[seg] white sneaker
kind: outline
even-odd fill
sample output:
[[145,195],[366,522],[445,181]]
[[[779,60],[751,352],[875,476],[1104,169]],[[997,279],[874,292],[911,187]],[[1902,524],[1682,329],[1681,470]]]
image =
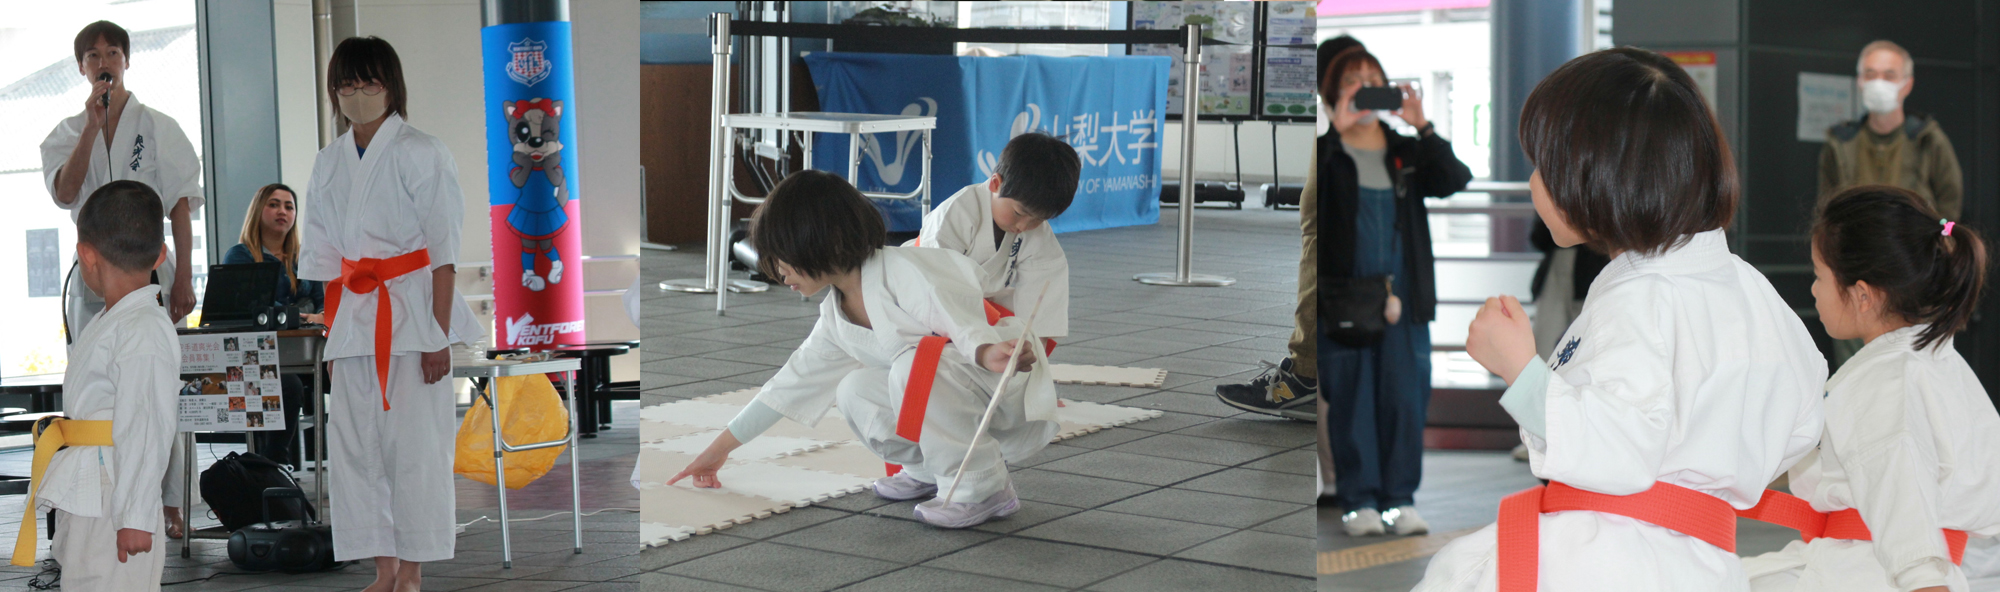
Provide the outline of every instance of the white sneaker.
[[936,484],[923,482],[914,478],[909,471],[902,471],[893,476],[878,479],[872,485],[874,491],[880,498],[896,501],[902,501],[935,495],[938,489]]
[[522,279],[522,285],[532,291],[542,291],[546,286],[545,280],[531,270],[524,272]]
[[1407,505],[1393,508],[1382,514],[1382,521],[1390,526],[1395,534],[1401,536],[1424,534],[1429,532],[1428,525],[1412,505]]
[[561,259],[553,259],[551,262],[547,283],[552,284],[559,284],[562,277],[563,267]]
[[1367,508],[1348,512],[1341,517],[1342,522],[1346,532],[1350,537],[1377,536],[1384,534],[1385,530],[1381,515],[1378,511],[1372,508]]
[[1019,499],[1010,481],[1004,489],[977,503],[959,502],[948,502],[940,498],[921,503],[914,508],[914,514],[921,521],[943,528],[954,529],[972,527],[993,518],[1003,518],[1020,510]]

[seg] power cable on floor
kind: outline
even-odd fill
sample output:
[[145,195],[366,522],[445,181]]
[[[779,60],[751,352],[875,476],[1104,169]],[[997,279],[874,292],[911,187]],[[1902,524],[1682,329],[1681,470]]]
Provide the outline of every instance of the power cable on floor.
[[[542,520],[553,517],[572,514],[568,511],[561,511],[533,518],[511,518],[508,523],[529,522]],[[634,508],[603,508],[598,510],[584,513],[580,517],[589,517],[606,511],[632,512],[636,513],[641,510]],[[483,521],[488,522],[499,522],[487,516],[481,516],[470,521],[458,525],[459,528],[466,528]]]

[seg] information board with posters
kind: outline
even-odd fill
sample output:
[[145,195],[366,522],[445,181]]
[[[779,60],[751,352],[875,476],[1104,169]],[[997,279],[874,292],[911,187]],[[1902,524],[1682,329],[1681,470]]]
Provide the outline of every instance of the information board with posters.
[[[1184,2],[1138,1],[1131,3],[1129,27],[1134,30],[1177,29],[1188,24],[1201,24],[1204,38],[1224,42],[1232,45],[1205,45],[1202,49],[1201,84],[1198,111],[1203,118],[1244,119],[1254,115],[1257,68],[1256,53],[1258,2]],[[1184,110],[1182,104],[1183,49],[1177,45],[1155,44],[1134,44],[1127,49],[1130,55],[1165,56],[1174,60],[1169,72],[1168,101],[1167,110],[1170,118],[1178,117]]]
[[179,432],[226,432],[280,430],[286,428],[279,375],[278,341],[275,332],[180,335],[182,387],[178,394]]

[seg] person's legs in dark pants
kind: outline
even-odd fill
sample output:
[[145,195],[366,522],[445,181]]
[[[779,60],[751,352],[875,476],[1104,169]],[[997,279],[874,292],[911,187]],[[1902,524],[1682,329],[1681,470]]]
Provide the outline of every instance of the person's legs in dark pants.
[[1382,488],[1376,506],[1398,534],[1417,534],[1428,530],[1427,524],[1414,511],[1414,496],[1422,477],[1423,446],[1431,379],[1430,343],[1428,327],[1422,324],[1400,323],[1389,327],[1379,348],[1377,371],[1380,383],[1376,404]]
[[1332,496],[1336,504],[1347,512],[1343,517],[1351,535],[1378,534],[1382,532],[1377,505],[1382,486],[1376,415],[1376,399],[1373,393],[1378,387],[1374,370],[1378,356],[1375,348],[1352,348],[1341,345],[1322,335],[1318,337],[1319,374],[1321,378],[1321,394],[1328,403],[1325,437],[1331,449],[1335,471],[1335,490]]
[[300,462],[296,445],[298,426],[298,420],[302,402],[307,396],[304,385],[297,375],[289,374],[280,375],[284,429],[254,432],[257,448],[260,455],[277,462],[298,467]]

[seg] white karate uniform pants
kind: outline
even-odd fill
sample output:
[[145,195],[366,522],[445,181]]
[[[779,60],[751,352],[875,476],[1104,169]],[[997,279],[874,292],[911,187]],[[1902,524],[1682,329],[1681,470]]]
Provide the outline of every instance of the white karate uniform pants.
[[452,559],[455,546],[455,493],[452,481],[456,421],[451,379],[424,384],[419,353],[393,354],[388,377],[390,410],[384,411],[373,356],[334,359],[328,430],[331,467],[329,504],[336,559],[341,561],[392,556],[413,563]]
[[116,518],[88,518],[57,509],[55,536],[51,545],[52,556],[62,568],[61,589],[67,592],[128,592],[160,590],[168,539],[164,535],[164,520],[152,529],[152,551],[128,557],[124,564],[117,561],[117,531]]
[[[947,349],[939,363],[918,442],[912,442],[894,434],[916,352],[911,348],[898,357],[890,369],[866,368],[852,372],[836,388],[836,404],[866,448],[888,462],[899,464],[917,480],[938,484],[940,497],[951,488],[999,376],[956,357],[956,351]],[[1048,445],[1058,426],[1052,421],[1027,421],[1017,385],[999,406],[986,433],[978,434],[978,446],[951,502],[978,503],[1003,490],[1008,482],[1006,460],[1022,460]]]

